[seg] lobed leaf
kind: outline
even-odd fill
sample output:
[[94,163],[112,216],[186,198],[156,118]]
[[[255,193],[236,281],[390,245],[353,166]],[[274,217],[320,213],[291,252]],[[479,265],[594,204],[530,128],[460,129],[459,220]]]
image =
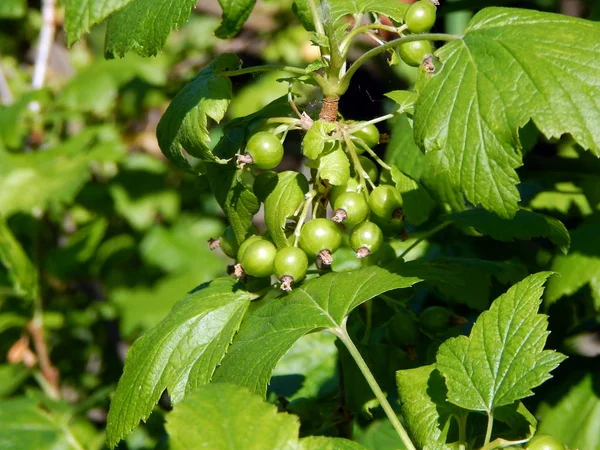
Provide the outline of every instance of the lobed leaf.
[[187,85],[177,94],[163,115],[157,127],[157,138],[161,150],[166,157],[180,167],[189,170],[192,168],[183,153],[183,148],[191,155],[203,161],[219,161],[207,145],[210,141],[208,127],[208,118],[220,123],[224,116],[232,96],[231,79],[219,75],[220,71],[237,68],[240,64],[240,60],[233,54],[223,54],[205,68]]
[[133,50],[142,56],[154,56],[162,49],[171,30],[178,29],[188,21],[192,8],[196,5],[196,0],[130,0],[123,8],[115,12],[109,19],[105,39],[105,54],[107,58],[122,57],[128,52]]
[[543,349],[548,334],[546,316],[537,313],[543,291],[543,285],[551,273],[542,272],[530,276],[512,287],[504,294],[494,301],[489,310],[481,314],[475,323],[469,337],[463,336],[450,339],[443,343],[438,350],[436,367],[445,378],[448,389],[448,400],[456,405],[473,410],[491,412],[498,407],[510,404],[522,398],[532,395],[532,389],[551,377],[549,373],[566,357],[557,352]]
[[516,185],[519,181],[515,169],[522,164],[518,132],[531,118],[542,133],[548,138],[570,133],[580,145],[600,155],[600,80],[597,74],[600,67],[600,24],[586,20],[542,12],[493,7],[484,9],[472,19],[463,38],[449,43],[435,53],[443,63],[441,71],[431,77],[421,89],[415,112],[415,135],[417,143],[428,152],[437,152],[439,156],[434,162],[436,173],[446,173],[451,184],[462,192],[470,202],[495,212],[503,218],[509,218],[517,214],[519,197]]
[[170,448],[177,450],[187,450],[191,448],[204,448],[214,450],[240,449],[249,450],[292,450],[297,448],[300,422],[297,417],[286,413],[278,413],[275,406],[265,402],[258,396],[239,386],[221,383],[213,383],[199,388],[187,396],[185,400],[175,406],[172,412],[168,415],[166,427],[170,438]]
[[65,7],[65,29],[67,36],[67,45],[70,46],[80,39],[84,33],[89,32],[92,26],[101,23],[113,13],[123,8],[134,0],[107,0],[99,2],[92,0],[66,0]]
[[318,160],[318,176],[323,179],[328,181],[332,185],[341,186],[348,182],[350,175],[350,163],[346,154],[339,144],[332,150],[321,155]]
[[142,421],[147,417],[166,388],[174,405],[179,403],[188,391],[209,382],[216,367],[221,361],[250,303],[251,294],[237,290],[238,286],[229,278],[219,278],[194,290],[176,304],[168,316],[134,343],[127,354],[124,371],[112,400],[107,420],[107,438],[109,446],[113,447]]
[[563,224],[555,218],[542,214],[526,210],[518,210],[513,218],[507,219],[501,218],[494,214],[483,209],[471,209],[446,216],[448,219],[458,224],[475,228],[478,232],[489,235],[493,238],[502,241],[511,241],[516,239],[527,240],[536,237],[545,237],[551,240],[564,254],[568,251],[570,244],[570,238],[569,233]]
[[4,267],[8,270],[8,274],[16,294],[29,300],[33,300],[39,298],[38,274],[36,269],[18,241],[16,239],[4,219],[0,215],[0,261]]
[[354,308],[366,301],[389,290],[406,288],[420,281],[418,278],[395,275],[380,267],[371,267],[348,272],[331,273],[306,282],[288,295],[276,300],[261,301],[248,313],[233,343],[214,376],[215,381],[230,382],[247,387],[252,391],[264,396],[266,392],[266,387],[276,364],[300,337],[312,331],[339,327]]
[[330,134],[337,128],[335,123],[324,122],[319,120],[314,122],[310,129],[307,132],[302,142],[302,151],[305,156],[310,159],[317,159],[326,149],[330,150],[335,147],[336,141],[331,139]]
[[308,191],[309,187],[305,176],[294,171],[286,171],[281,173],[277,174],[277,181],[272,191],[267,196],[264,202],[265,222],[273,241],[280,249],[289,245],[285,231],[286,222],[294,213],[302,203],[305,195]]

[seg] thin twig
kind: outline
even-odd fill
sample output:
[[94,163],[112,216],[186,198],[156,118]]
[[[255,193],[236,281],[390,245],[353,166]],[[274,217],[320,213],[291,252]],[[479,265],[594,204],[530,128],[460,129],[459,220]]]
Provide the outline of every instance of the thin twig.
[[28,325],[28,329],[33,341],[38,358],[41,372],[48,384],[53,398],[59,398],[59,385],[58,381],[59,375],[57,368],[52,365],[44,336],[43,326],[40,319],[41,315],[36,314],[33,319]]
[[[35,62],[34,71],[32,79],[32,88],[35,90],[42,88],[45,81],[51,48],[54,41],[55,29],[55,0],[42,0],[42,4],[41,8],[42,14],[42,24],[40,32],[37,52]],[[30,110],[35,111],[39,111],[40,107],[39,102],[32,102],[29,106]]]
[[8,84],[1,65],[0,63],[0,101],[2,104],[7,106],[13,103],[14,99],[12,92]]

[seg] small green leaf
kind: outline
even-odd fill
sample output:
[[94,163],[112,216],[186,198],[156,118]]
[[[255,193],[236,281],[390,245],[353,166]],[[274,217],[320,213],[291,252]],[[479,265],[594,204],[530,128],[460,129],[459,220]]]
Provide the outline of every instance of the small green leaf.
[[232,165],[207,164],[208,169],[207,173],[211,189],[217,200],[227,217],[239,244],[245,239],[248,231],[252,223],[252,219],[259,210],[260,204],[255,194],[244,185],[240,180],[238,175],[239,171]]
[[247,315],[230,349],[215,373],[214,381],[232,382],[247,387],[253,392],[265,395],[267,383],[276,364],[300,337],[314,330],[339,327],[350,312],[360,304],[382,293],[395,289],[405,288],[417,283],[420,279],[397,276],[380,267],[370,267],[354,271],[339,273],[331,273],[306,282],[281,299],[260,301]]
[[80,39],[82,35],[90,30],[92,26],[101,23],[113,13],[121,9],[133,1],[131,0],[111,0],[99,2],[92,0],[66,0],[65,7],[65,29],[67,36],[67,44],[70,46]]
[[540,426],[538,432],[550,434],[558,438],[572,449],[595,449],[600,448],[600,396],[597,389],[597,379],[593,372],[589,372],[579,380],[575,381],[575,377],[567,378],[563,384],[556,392],[562,392],[562,387],[570,389],[560,399],[557,403],[549,399],[543,403],[537,412],[541,419]]
[[414,443],[420,448],[432,449],[442,447],[446,442],[446,436],[448,432],[449,423],[454,413],[459,417],[464,414],[463,410],[447,403],[446,398],[446,387],[440,373],[436,370],[434,364],[413,369],[396,371],[396,378],[402,414]]
[[351,15],[370,12],[381,14],[390,18],[399,23],[403,21],[405,13],[409,6],[408,4],[394,0],[336,0],[331,2],[330,12],[333,22],[337,22],[341,18],[347,15]]
[[478,232],[489,235],[493,238],[502,241],[511,241],[515,239],[528,240],[535,237],[545,237],[551,240],[564,254],[568,251],[570,244],[570,237],[568,231],[560,221],[549,216],[526,210],[518,210],[512,219],[503,219],[492,213],[483,209],[471,209],[446,216],[448,219],[461,225],[475,228]]
[[419,95],[415,92],[403,90],[392,91],[384,94],[389,98],[395,102],[398,106],[396,113],[401,114],[406,112],[411,114],[414,113],[414,109],[418,96]]
[[5,268],[8,269],[9,276],[16,294],[30,300],[37,299],[39,295],[38,280],[38,274],[36,269],[23,249],[2,217],[0,215],[0,261]]
[[299,450],[368,450],[364,446],[356,442],[341,438],[337,438],[321,436],[309,436],[300,440]]
[[565,295],[572,295],[584,286],[590,284],[599,309],[600,309],[600,267],[600,241],[599,237],[600,223],[600,214],[596,214],[584,221],[577,229],[572,232],[572,247],[569,255],[556,255],[552,265],[552,270],[558,273],[561,277],[554,277],[549,281],[546,293],[546,300],[550,305]]
[[289,217],[291,217],[301,204],[309,188],[308,183],[305,176],[294,171],[285,171],[277,175],[277,182],[274,188],[266,198],[264,203],[265,221],[273,241],[280,249],[289,245],[285,231],[286,222]]
[[561,354],[551,350],[543,350],[548,333],[546,316],[537,313],[541,300],[544,283],[551,273],[542,272],[531,276],[512,287],[504,294],[494,301],[490,309],[479,316],[469,337],[463,336],[450,339],[443,343],[438,350],[436,367],[442,374],[446,380],[449,401],[463,408],[491,413],[495,408],[512,403],[519,399],[532,395],[531,389],[541,384],[550,377],[550,373],[565,357]]
[[444,67],[429,79],[421,89],[415,112],[415,137],[419,146],[428,152],[437,152],[440,156],[434,162],[436,172],[447,172],[451,184],[465,195],[470,202],[495,212],[504,218],[511,218],[518,210],[519,193],[516,187],[519,180],[515,171],[522,163],[518,131],[532,118],[538,129],[548,138],[570,133],[580,145],[600,155],[600,108],[596,100],[600,95],[600,86],[597,76],[600,58],[600,24],[586,20],[536,11],[494,7],[482,10],[472,19],[463,38],[449,43],[436,52]]
[[330,135],[336,128],[336,124],[322,121],[319,120],[314,122],[311,128],[307,132],[302,142],[302,150],[304,155],[310,159],[317,159],[326,149],[331,150],[335,145],[337,141],[333,140]]
[[255,6],[256,0],[219,0],[219,3],[223,10],[222,21],[220,25],[215,32],[216,36],[222,39],[228,39],[234,37],[241,29]]
[[5,19],[17,19],[25,16],[27,9],[27,0],[3,0],[0,4],[0,18]]
[[219,76],[218,72],[239,67],[240,62],[236,55],[226,54],[220,56],[201,72],[177,94],[162,117],[157,127],[157,136],[159,145],[165,156],[181,168],[191,169],[190,164],[182,152],[184,148],[191,155],[203,161],[218,161],[217,157],[212,154],[208,145],[210,141],[208,127],[209,117],[219,123],[224,116],[232,96],[230,78]]
[[248,307],[251,297],[247,292],[240,291],[234,281],[228,278],[219,278],[193,291],[176,304],[169,315],[159,324],[136,341],[128,352],[123,373],[111,403],[107,421],[107,437],[109,445],[113,447],[142,421],[147,418],[163,392],[167,388],[173,404],[179,403],[188,391],[209,382],[216,367],[221,361]]
[[265,402],[258,396],[241,387],[222,383],[213,383],[199,388],[188,395],[184,401],[176,405],[167,418],[167,429],[170,440],[170,447],[174,450],[187,450],[191,448],[204,448],[214,450],[238,449],[251,450],[268,450],[295,449],[298,443],[299,421],[297,417],[286,413],[278,413],[275,406]]
[[143,56],[154,56],[162,49],[171,30],[178,29],[188,21],[192,9],[196,3],[196,0],[130,0],[126,6],[113,14],[108,22],[105,43],[105,53],[107,58],[122,57],[128,52],[132,50]]
[[403,202],[402,209],[407,221],[417,227],[428,220],[435,207],[435,204],[425,189],[414,180],[401,172],[397,167],[392,166],[391,174],[392,178],[402,197]]
[[331,185],[340,186],[348,182],[350,175],[350,163],[346,154],[338,143],[337,144],[334,149],[325,153],[321,154],[318,160],[318,176],[322,179],[327,180]]

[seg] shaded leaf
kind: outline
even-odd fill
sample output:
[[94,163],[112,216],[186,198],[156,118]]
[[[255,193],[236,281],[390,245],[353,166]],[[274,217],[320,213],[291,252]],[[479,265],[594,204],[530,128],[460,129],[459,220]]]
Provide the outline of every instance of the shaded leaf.
[[216,36],[222,39],[228,39],[233,37],[241,30],[243,25],[246,21],[255,5],[256,0],[219,0],[219,3],[223,10],[222,21],[220,25],[215,32]]
[[419,185],[416,181],[404,174],[394,166],[392,166],[391,174],[394,182],[401,195],[403,203],[402,209],[407,221],[416,226],[420,225],[428,220],[435,206],[435,204],[425,189]]
[[239,386],[220,383],[214,383],[198,388],[187,396],[185,400],[175,406],[172,412],[168,415],[166,428],[169,434],[171,448],[175,450],[187,450],[191,448],[204,448],[214,450],[242,449],[247,450],[268,450],[293,449],[297,448],[299,425],[298,417],[285,413],[278,413],[275,406],[265,402],[258,396]]
[[550,378],[550,373],[565,357],[561,354],[551,350],[543,350],[548,333],[546,315],[537,314],[545,281],[550,276],[550,272],[542,272],[530,276],[512,287],[504,294],[494,301],[490,309],[479,316],[469,337],[463,336],[452,338],[443,343],[438,350],[436,367],[446,379],[449,401],[464,408],[479,411],[491,412],[497,407],[510,404],[519,399],[532,395],[532,389]]
[[237,56],[230,54],[223,54],[205,68],[188,84],[175,97],[163,115],[157,127],[157,135],[159,146],[166,157],[180,167],[186,169],[191,169],[189,162],[182,152],[184,148],[190,155],[204,161],[218,161],[217,157],[212,154],[208,146],[210,140],[208,128],[208,118],[219,123],[224,116],[232,96],[231,79],[219,75],[219,72],[239,67],[240,61]]
[[215,373],[214,381],[232,382],[247,387],[252,391],[264,395],[274,367],[281,358],[301,336],[315,330],[339,327],[350,312],[360,304],[384,292],[395,289],[406,288],[420,281],[418,278],[407,278],[392,274],[386,270],[378,267],[370,267],[354,271],[328,274],[306,282],[287,295],[277,300],[262,301],[255,305],[247,315],[230,349]]
[[568,132],[584,147],[600,155],[600,82],[597,75],[600,65],[600,25],[591,21],[535,11],[504,8],[485,8],[472,19],[463,38],[449,43],[435,53],[445,65],[421,89],[415,112],[415,135],[417,143],[428,152],[439,152],[439,158],[434,161],[436,172],[446,172],[452,185],[460,190],[470,202],[495,212],[505,218],[512,217],[518,209],[519,194],[515,186],[519,181],[515,169],[522,164],[518,132],[531,118],[546,137],[558,137]]
[[12,232],[0,215],[0,261],[5,268],[8,269],[9,277],[13,285],[14,290],[17,295],[24,297],[29,300],[37,299],[39,295],[38,278],[38,274],[36,269],[18,241],[17,241]]
[[300,445],[299,450],[367,450],[364,446],[356,442],[341,438],[328,437],[322,436],[309,436],[300,440]]
[[134,428],[141,420],[145,420],[165,389],[167,388],[173,404],[179,403],[187,392],[210,381],[216,366],[220,363],[245,313],[251,298],[247,292],[238,291],[235,282],[228,278],[220,278],[198,288],[179,301],[164,320],[136,341],[127,354],[124,371],[112,400],[107,420],[107,438],[110,446],[114,446]]

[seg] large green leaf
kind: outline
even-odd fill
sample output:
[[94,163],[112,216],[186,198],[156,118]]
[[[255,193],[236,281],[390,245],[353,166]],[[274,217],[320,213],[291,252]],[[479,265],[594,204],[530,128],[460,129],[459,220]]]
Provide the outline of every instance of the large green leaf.
[[371,267],[354,271],[328,274],[306,282],[287,295],[277,300],[262,301],[249,311],[232,345],[215,374],[214,380],[234,383],[248,387],[251,391],[264,395],[272,372],[276,364],[300,337],[312,331],[340,327],[349,313],[360,304],[382,293],[395,289],[406,288],[420,281],[418,278],[395,275],[380,267]]
[[84,33],[88,32],[93,25],[100,23],[110,16],[112,13],[121,9],[133,0],[109,0],[100,2],[92,0],[66,0],[65,9],[65,29],[67,36],[67,42],[69,46],[79,40]]
[[541,416],[539,432],[551,434],[573,449],[595,449],[600,448],[600,396],[597,385],[597,379],[592,372],[587,374],[575,384],[572,379],[567,379],[563,385],[565,388],[570,387],[568,391],[557,403],[551,402],[543,402],[537,413]]
[[105,53],[107,57],[123,56],[129,51],[134,51],[143,56],[154,56],[162,49],[171,30],[179,28],[188,21],[192,9],[196,3],[196,0],[130,0],[126,6],[113,14],[108,21],[105,44]]
[[573,243],[570,253],[566,255],[556,255],[552,265],[552,270],[557,272],[561,277],[554,277],[549,281],[545,299],[552,304],[564,295],[572,295],[584,286],[590,283],[597,307],[600,310],[600,241],[599,237],[600,223],[600,214],[596,214],[588,219],[572,232]]
[[218,72],[239,67],[240,61],[237,56],[230,54],[225,54],[220,56],[201,72],[177,94],[162,117],[157,127],[157,135],[159,146],[166,157],[179,166],[185,169],[191,169],[190,164],[182,152],[184,148],[191,155],[204,161],[214,161],[219,160],[211,152],[208,146],[210,140],[208,128],[208,118],[218,122],[224,117],[232,95],[232,88],[230,78],[219,76]]
[[187,450],[191,448],[204,448],[214,450],[264,450],[297,449],[300,422],[297,417],[286,413],[278,414],[275,406],[265,402],[258,396],[241,387],[222,383],[213,383],[199,388],[186,397],[184,401],[175,406],[173,412],[168,415],[166,427],[170,438],[170,448],[177,450]]
[[0,215],[0,263],[8,270],[9,276],[16,294],[31,300],[38,298],[39,293],[38,282],[38,274],[36,269],[23,249],[2,217]]
[[489,235],[493,238],[502,241],[511,241],[517,239],[528,240],[535,237],[545,237],[551,240],[563,253],[567,253],[570,243],[570,237],[568,231],[560,221],[549,216],[526,210],[518,210],[513,218],[503,219],[492,213],[483,209],[471,209],[446,216],[448,219],[461,225],[475,228],[479,232]]
[[443,63],[441,71],[430,78],[420,92],[415,115],[415,135],[417,143],[428,152],[439,152],[435,171],[447,174],[452,185],[461,190],[470,202],[495,212],[506,219],[517,213],[519,197],[516,185],[519,181],[515,169],[522,164],[518,132],[531,118],[546,137],[557,137],[568,132],[584,147],[600,155],[600,79],[597,75],[600,68],[600,24],[575,18],[534,11],[503,8],[486,8],[473,18],[463,38],[449,43],[435,53]]
[[286,220],[293,215],[304,199],[304,195],[308,192],[308,182],[303,174],[292,171],[286,171],[278,174],[276,183],[273,189],[264,201],[265,222],[270,233],[271,237],[276,245],[281,248],[289,245],[285,231]]
[[240,179],[239,172],[233,165],[207,164],[208,170],[207,174],[212,192],[226,215],[236,237],[238,245],[244,240],[251,225],[253,216],[259,211],[260,203],[254,192],[247,187]]
[[145,420],[166,388],[174,404],[180,402],[188,391],[210,381],[216,366],[220,363],[248,307],[251,297],[247,292],[240,291],[234,281],[228,278],[220,278],[198,288],[177,303],[169,315],[159,324],[145,334],[133,344],[127,355],[124,371],[113,398],[107,420],[107,437],[109,445],[113,446],[133,429],[141,420]]
[[438,350],[436,367],[446,379],[449,401],[463,408],[491,413],[497,407],[510,404],[522,398],[532,395],[531,389],[541,384],[550,377],[550,373],[565,357],[561,354],[551,350],[543,350],[548,333],[546,315],[537,314],[545,281],[550,276],[550,272],[541,272],[530,276],[512,287],[504,294],[494,301],[490,309],[479,316],[469,337],[463,336],[450,339],[443,343]]

